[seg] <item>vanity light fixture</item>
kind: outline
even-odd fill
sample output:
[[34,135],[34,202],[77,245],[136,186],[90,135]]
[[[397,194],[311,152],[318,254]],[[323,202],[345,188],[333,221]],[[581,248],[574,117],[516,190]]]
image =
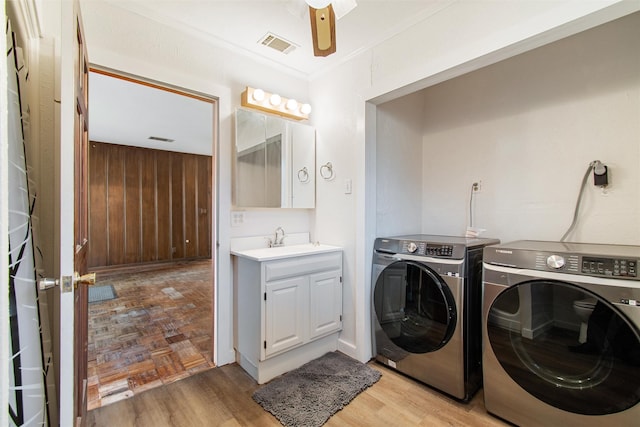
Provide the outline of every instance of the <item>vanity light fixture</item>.
[[311,110],[312,110],[310,104],[302,104],[302,105],[300,108],[300,112],[305,115],[306,115],[310,114]]
[[269,101],[272,106],[277,107],[281,105],[282,101],[282,99],[280,95],[276,94],[271,94]]
[[297,110],[298,106],[298,104],[296,100],[294,99],[289,99],[285,105],[286,105],[287,110],[292,111],[293,111]]
[[262,102],[264,99],[265,98],[265,94],[263,90],[261,89],[255,89],[253,92],[252,97],[255,101],[260,102]]
[[308,120],[311,110],[311,106],[305,103],[301,104],[292,98],[290,99],[282,97],[278,94],[273,93],[269,93],[261,89],[248,87],[241,94],[241,106],[259,110],[297,120]]

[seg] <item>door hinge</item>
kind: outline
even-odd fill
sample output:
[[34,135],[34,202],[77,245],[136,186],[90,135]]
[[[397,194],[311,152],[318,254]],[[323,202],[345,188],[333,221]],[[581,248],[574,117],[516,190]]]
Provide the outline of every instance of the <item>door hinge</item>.
[[264,350],[265,348],[266,350],[267,346],[266,339],[263,343]]
[[343,318],[341,314],[339,317],[340,322],[342,322],[342,318]]
[[264,296],[264,301],[268,300],[267,299],[267,294],[265,291]]
[[343,279],[341,275],[339,279],[340,281],[341,284],[343,281]]

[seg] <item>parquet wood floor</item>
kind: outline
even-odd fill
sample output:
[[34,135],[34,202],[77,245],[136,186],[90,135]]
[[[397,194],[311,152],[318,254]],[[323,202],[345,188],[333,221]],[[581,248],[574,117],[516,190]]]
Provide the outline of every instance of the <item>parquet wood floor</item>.
[[88,410],[95,409],[132,396],[143,391],[173,382],[214,366],[212,360],[212,273],[210,260],[185,263],[154,271],[132,271],[116,273],[98,273],[96,285],[113,284],[117,298],[89,304],[88,389]]
[[[259,386],[238,364],[232,364],[209,370],[174,383],[145,392],[128,399],[88,412],[87,425],[91,427],[137,427],[264,426],[281,426],[277,419],[252,400],[252,394]],[[354,400],[328,420],[326,427],[364,426],[369,427],[408,427],[412,426],[433,427],[453,426],[458,427],[505,427],[510,425],[490,415],[485,411],[482,390],[477,393],[469,403],[461,403],[439,392],[375,362],[370,362],[369,366],[380,371],[383,375],[378,382],[358,395]]]

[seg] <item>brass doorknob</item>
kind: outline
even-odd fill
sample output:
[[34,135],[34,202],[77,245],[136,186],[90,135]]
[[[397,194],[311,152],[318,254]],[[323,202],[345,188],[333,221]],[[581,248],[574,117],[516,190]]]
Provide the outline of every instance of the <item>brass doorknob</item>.
[[96,279],[96,273],[88,273],[81,276],[80,276],[78,272],[74,272],[74,287],[77,288],[78,284],[83,284],[89,286],[95,285]]

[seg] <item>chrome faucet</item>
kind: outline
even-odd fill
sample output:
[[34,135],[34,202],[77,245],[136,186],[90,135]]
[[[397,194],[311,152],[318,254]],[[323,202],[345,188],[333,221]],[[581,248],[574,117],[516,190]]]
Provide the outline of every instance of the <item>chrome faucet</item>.
[[274,240],[270,246],[273,247],[277,247],[284,246],[284,243],[285,233],[282,227],[278,227],[275,231],[275,236]]

